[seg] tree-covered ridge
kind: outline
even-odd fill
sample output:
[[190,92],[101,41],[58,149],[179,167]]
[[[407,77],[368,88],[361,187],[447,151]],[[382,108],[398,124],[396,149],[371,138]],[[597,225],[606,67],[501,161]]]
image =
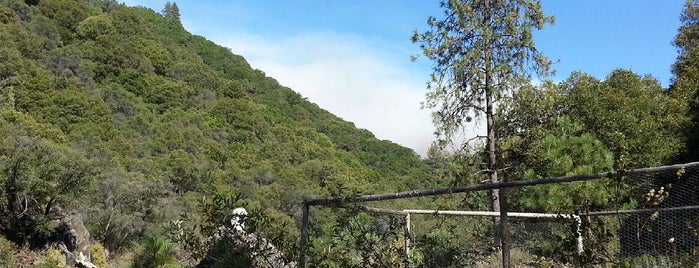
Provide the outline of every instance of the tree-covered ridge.
[[[67,216],[83,219],[92,236],[91,241],[101,243],[112,252],[108,264],[142,267],[225,263],[253,267],[252,253],[236,239],[253,240],[230,229],[233,208],[245,207],[251,215],[245,223],[249,231],[277,246],[286,262],[295,258],[301,200],[307,197],[347,196],[477,184],[489,181],[488,161],[497,162],[498,180],[507,181],[630,169],[696,160],[697,123],[696,56],[697,1],[688,0],[675,44],[680,48],[672,87],[664,90],[656,79],[619,68],[601,80],[579,71],[563,81],[532,84],[525,75],[511,81],[491,108],[491,127],[498,144],[474,143],[452,150],[434,146],[423,161],[411,150],[388,141],[383,141],[322,109],[248,64],[244,58],[182,28],[178,5],[170,2],[159,12],[142,7],[129,7],[112,0],[0,0],[0,266],[9,266],[7,259],[17,247],[37,252],[51,242]],[[363,214],[355,210],[312,207],[308,261],[318,267],[404,267],[408,259],[414,267],[469,267],[481,265],[494,254],[493,227],[487,218],[415,217],[412,257],[404,255],[403,218]],[[614,182],[597,181],[510,190],[509,211],[560,213],[645,208],[648,203],[646,187],[664,187],[664,178],[640,183],[622,178]],[[485,191],[466,194],[379,203],[378,207],[490,211],[492,198]],[[525,255],[546,256],[527,265],[576,264],[566,252],[573,236],[559,229],[559,240],[532,239]],[[487,11],[495,3],[511,3],[499,13],[513,15],[522,2],[539,11],[538,1],[445,1],[464,12]],[[604,250],[619,250],[609,243],[614,224],[600,220],[601,236],[584,238]],[[469,113],[455,114],[441,126],[457,133],[468,121]],[[667,204],[684,204],[688,201],[668,187],[659,197],[667,198]],[[486,100],[477,94],[470,99],[477,110]],[[455,90],[454,96],[465,97],[473,87]],[[522,32],[526,47],[531,44],[530,29]],[[694,177],[677,186],[692,190]],[[446,97],[443,104],[460,106],[456,98]],[[457,32],[444,49],[460,43]],[[45,260],[64,255],[47,252]],[[459,46],[454,55],[471,51]],[[495,66],[510,75],[508,66]],[[531,233],[514,226],[513,232]],[[608,260],[590,258],[601,264]],[[550,19],[536,15],[534,20]],[[483,64],[470,66],[475,71]]]
[[[0,180],[3,201],[0,205],[0,232],[20,245],[33,242],[34,236],[41,237],[49,220],[66,211],[84,213],[93,236],[113,250],[123,249],[144,236],[164,233],[163,223],[180,218],[181,213],[193,218],[203,217],[197,208],[204,197],[237,196],[239,201],[275,219],[271,224],[290,246],[294,244],[298,206],[303,198],[402,190],[420,185],[425,170],[419,156],[411,150],[388,141],[377,140],[369,131],[362,130],[320,108],[248,64],[245,59],[202,37],[190,34],[181,26],[176,4],[167,4],[164,15],[143,7],[129,7],[114,1],[84,0],[48,0],[36,1],[1,0],[0,7],[0,130],[3,134]],[[21,224],[10,219],[20,218],[25,200],[36,200],[37,207],[29,212],[42,216]],[[20,194],[21,201],[6,197]],[[22,181],[22,187],[12,186],[17,181]]]

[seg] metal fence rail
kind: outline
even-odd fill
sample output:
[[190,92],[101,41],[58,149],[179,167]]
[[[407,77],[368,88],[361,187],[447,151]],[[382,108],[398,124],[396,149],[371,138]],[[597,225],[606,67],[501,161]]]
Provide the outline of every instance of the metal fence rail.
[[[509,188],[508,195],[512,196],[530,191],[541,191],[550,185],[566,183],[573,188],[591,182],[607,185],[623,185],[616,188],[624,194],[614,193],[606,203],[588,207],[578,205],[559,208],[558,213],[543,213],[539,211],[507,211],[507,217],[518,218],[527,218],[531,221],[545,222],[567,220],[576,234],[577,254],[604,261],[645,261],[656,266],[688,260],[698,262],[699,248],[699,162],[683,164],[621,171],[527,180],[522,180],[382,194],[312,199],[305,200],[302,207],[299,265],[305,268],[309,231],[310,207],[318,206],[350,209],[377,214],[401,215],[405,217],[404,238],[406,257],[410,256],[410,251],[413,241],[410,231],[411,215],[438,215],[472,217],[499,217],[501,212],[483,211],[466,211],[368,207],[360,203],[482,191]],[[566,231],[565,225],[552,229],[545,227],[546,232],[553,234]],[[515,232],[524,232],[519,241],[526,241],[528,228],[519,226]],[[591,248],[584,248],[582,240],[589,241]],[[579,194],[584,197],[586,193],[582,190]],[[677,256],[690,256],[683,259]]]

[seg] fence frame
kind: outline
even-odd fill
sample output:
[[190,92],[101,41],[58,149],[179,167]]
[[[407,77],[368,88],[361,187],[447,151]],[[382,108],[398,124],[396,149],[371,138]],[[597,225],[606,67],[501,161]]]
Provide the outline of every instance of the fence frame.
[[[699,162],[692,162],[688,163],[626,170],[568,176],[551,177],[539,179],[521,180],[443,188],[438,188],[381,194],[365,195],[325,198],[313,198],[304,200],[301,207],[301,218],[299,249],[299,267],[305,268],[308,239],[308,228],[310,212],[310,207],[315,206],[340,207],[356,207],[363,208],[359,206],[349,206],[353,204],[380,201],[412,198],[430,196],[508,188],[515,188],[538,185],[588,181],[614,177],[620,175],[630,176],[647,174],[662,171],[675,170],[675,171],[690,167],[699,167]],[[397,210],[380,208],[362,207],[368,212],[406,215],[407,222],[412,211],[416,211],[411,214],[434,214],[435,210]],[[591,212],[579,215],[598,216],[625,213],[652,212],[660,210],[659,209],[646,209],[621,211]],[[506,211],[500,212],[487,212],[495,215],[508,217],[515,214]],[[508,267],[509,260],[503,260],[503,267]],[[697,210],[699,206],[688,206]],[[416,213],[420,211],[425,212],[432,211],[432,213]],[[687,209],[686,207],[668,209]],[[556,215],[566,215],[564,214],[552,214]]]
[[[406,256],[410,257],[411,219],[411,214],[424,215],[438,215],[461,216],[471,216],[494,217],[502,216],[500,212],[486,211],[469,211],[447,210],[422,210],[412,209],[396,210],[381,208],[359,206],[358,208],[367,212],[381,214],[405,215],[406,220],[405,233],[405,248]],[[576,225],[576,249],[578,254],[582,254],[584,250],[582,231],[582,220],[580,216],[576,214],[542,213],[507,212],[507,217],[518,218],[531,218],[540,219],[544,218],[551,219],[572,219]]]

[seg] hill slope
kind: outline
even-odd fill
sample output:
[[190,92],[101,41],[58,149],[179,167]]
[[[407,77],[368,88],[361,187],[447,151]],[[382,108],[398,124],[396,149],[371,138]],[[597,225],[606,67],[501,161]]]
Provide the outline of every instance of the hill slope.
[[[113,250],[123,249],[142,237],[167,232],[162,223],[185,217],[206,222],[206,205],[229,206],[242,205],[263,212],[287,243],[294,244],[299,201],[303,198],[403,190],[420,185],[426,167],[413,151],[388,141],[377,140],[369,131],[360,129],[320,108],[248,64],[245,59],[202,37],[189,34],[174,15],[163,16],[143,7],[128,7],[112,1],[86,0],[48,0],[34,1],[0,0],[0,108],[0,130],[3,134],[0,178],[2,203],[0,207],[0,232],[18,244],[33,243],[42,239],[47,221],[66,211],[83,213],[92,235]],[[31,220],[19,214],[22,210],[33,215]],[[225,205],[214,200],[230,200]]]

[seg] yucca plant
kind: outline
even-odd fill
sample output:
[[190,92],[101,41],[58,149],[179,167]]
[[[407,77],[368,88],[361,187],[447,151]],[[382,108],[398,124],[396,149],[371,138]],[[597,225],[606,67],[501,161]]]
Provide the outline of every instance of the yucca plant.
[[135,259],[133,265],[134,267],[155,268],[160,268],[181,267],[181,266],[173,255],[174,244],[167,240],[160,238],[150,236],[152,237],[147,237],[142,245],[142,249]]

